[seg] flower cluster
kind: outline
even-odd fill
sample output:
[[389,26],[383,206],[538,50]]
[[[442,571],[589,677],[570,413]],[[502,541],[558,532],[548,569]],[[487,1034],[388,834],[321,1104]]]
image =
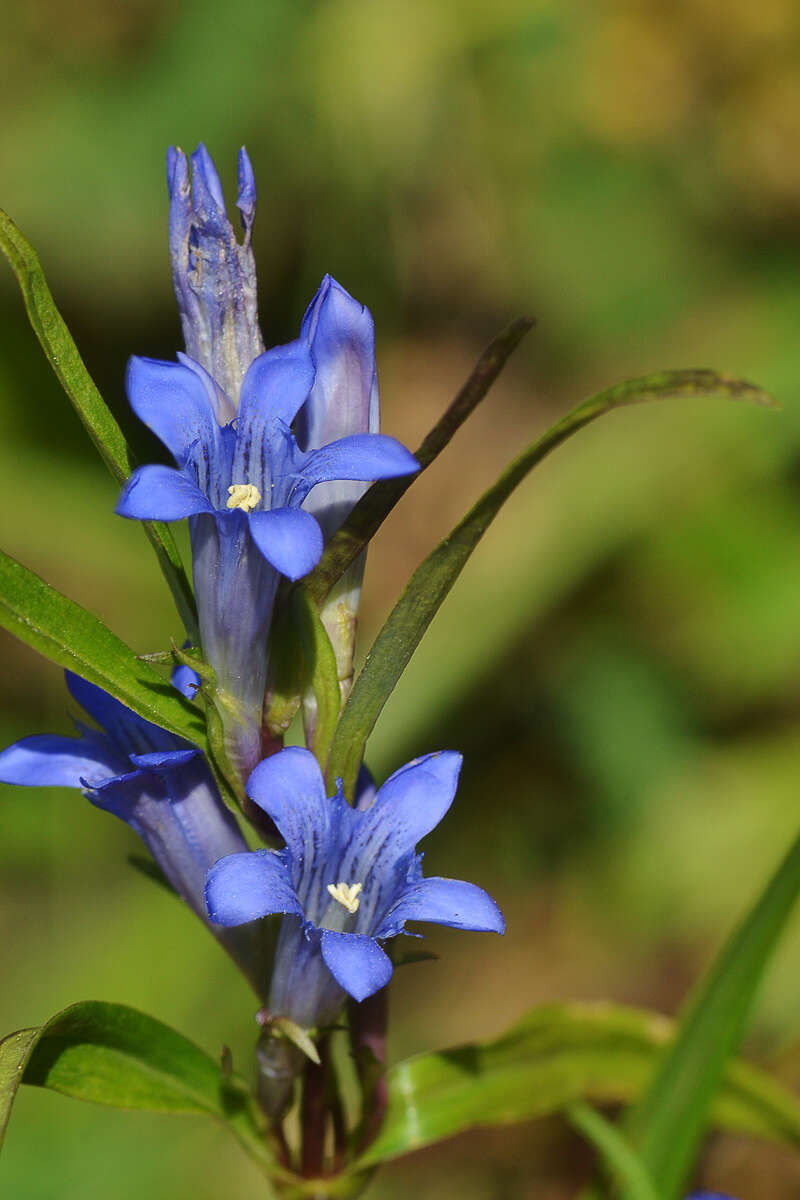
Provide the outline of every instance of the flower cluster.
[[[201,145],[192,157],[192,181],[183,152],[171,150],[168,161],[171,261],[187,350],[176,363],[133,357],[127,371],[127,393],[133,411],[154,432],[172,456],[177,466],[147,465],[133,473],[116,508],[120,516],[168,522],[190,519],[194,581],[203,654],[217,675],[229,762],[244,780],[261,757],[268,636],[279,577],[298,581],[316,565],[324,549],[323,526],[329,537],[359,493],[346,486],[413,473],[419,464],[397,440],[380,434],[372,320],[368,312],[332,280],[326,277],[306,314],[297,341],[265,351],[257,323],[257,300],[250,238],[256,203],[254,177],[245,151],[240,152],[238,205],[245,228],[245,243],[240,246],[226,215],[221,185],[207,151]],[[312,489],[328,485],[328,493],[307,505]]]
[[[238,775],[256,812],[263,812],[286,843],[282,849],[250,850],[236,819],[220,796],[211,766],[199,749],[142,719],[99,688],[67,673],[69,692],[96,724],[78,723],[78,737],[46,735],[29,737],[0,753],[0,779],[15,784],[78,787],[94,804],[124,820],[139,835],[170,885],[207,924],[250,978],[269,1018],[309,1031],[331,1023],[347,998],[361,1002],[387,985],[394,967],[384,945],[405,931],[406,921],[435,922],[461,929],[504,932],[503,916],[491,897],[473,884],[423,875],[416,843],[439,823],[453,801],[462,759],[452,752],[433,753],[409,763],[376,790],[366,775],[353,808],[338,788],[329,796],[319,762],[308,749],[267,747],[262,733],[270,635],[281,577],[294,582],[308,573],[369,482],[413,473],[419,464],[399,442],[381,434],[372,317],[337,282],[326,276],[305,315],[296,341],[266,351],[258,324],[255,268],[251,244],[256,198],[253,173],[245,151],[240,151],[238,207],[245,232],[240,243],[227,217],[220,181],[204,146],[188,159],[179,149],[169,152],[170,254],[186,349],[173,363],[134,356],[127,371],[127,390],[132,410],[161,440],[175,465],[150,464],[137,468],[124,489],[116,511],[129,519],[189,522],[202,660],[213,670],[199,677],[184,663],[172,679],[190,700],[209,679],[223,724],[224,764]],[[352,565],[333,597],[337,618],[324,611],[345,695],[363,560]],[[272,915],[282,917],[273,963],[266,959]]]

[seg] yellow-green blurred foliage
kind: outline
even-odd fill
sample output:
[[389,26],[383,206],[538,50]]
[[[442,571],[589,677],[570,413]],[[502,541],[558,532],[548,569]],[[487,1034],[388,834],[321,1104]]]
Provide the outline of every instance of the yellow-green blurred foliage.
[[[235,148],[248,144],[261,196],[255,237],[266,341],[288,340],[325,270],[371,307],[376,318],[385,428],[414,446],[458,387],[484,342],[521,310],[540,322],[483,408],[393,516],[371,552],[362,623],[366,645],[410,571],[514,453],[570,404],[617,378],[660,367],[711,366],[756,380],[784,403],[779,413],[708,402],[617,413],[557,452],[513,498],[466,570],[381,718],[369,758],[379,776],[414,754],[445,745],[466,751],[463,786],[449,820],[429,839],[427,863],[434,872],[477,879],[499,896],[510,921],[505,940],[435,930],[428,939],[441,961],[402,969],[393,989],[394,1055],[494,1032],[534,1002],[598,996],[673,1009],[793,836],[800,814],[800,13],[791,0],[624,0],[616,4],[581,0],[168,0],[32,0],[3,12],[0,201],[33,241],[89,366],[142,456],[162,453],[126,412],[121,380],[129,353],[172,356],[180,344],[166,252],[165,146],[208,143],[232,200]],[[78,998],[124,1000],[175,1024],[212,1051],[226,1041],[245,1070],[254,1035],[252,999],[197,923],[125,863],[136,839],[75,794],[3,789],[0,1028],[33,1024]],[[162,648],[181,631],[141,531],[113,516],[115,487],[98,463],[30,334],[10,272],[1,272],[2,546],[102,617],[141,653]],[[25,1090],[14,1114],[0,1172],[1,1193],[19,1200],[257,1196],[259,1178],[222,1134],[195,1120],[114,1113]],[[588,1162],[556,1125],[463,1139],[386,1171],[371,1196],[566,1197]],[[4,637],[2,739],[70,727],[60,673]],[[714,1146],[705,1178],[747,1200],[784,1196],[800,1186],[797,1164],[725,1141]],[[789,932],[762,998],[754,1044],[771,1053],[799,1035],[800,925]]]

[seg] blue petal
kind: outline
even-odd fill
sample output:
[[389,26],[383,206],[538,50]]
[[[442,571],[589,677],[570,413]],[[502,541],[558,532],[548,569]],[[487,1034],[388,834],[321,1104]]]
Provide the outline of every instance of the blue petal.
[[219,384],[202,364],[188,354],[179,351],[176,356],[180,364],[192,372],[200,381],[207,395],[217,425],[220,429],[209,428],[206,432],[212,442],[215,454],[219,454],[219,445],[216,440],[222,430],[234,420],[237,414],[236,406]]
[[99,687],[66,670],[65,679],[70,693],[76,701],[108,734],[115,745],[127,758],[130,754],[169,751],[186,748],[186,744],[171,734],[143,718]]
[[238,159],[238,195],[236,205],[240,212],[245,230],[249,233],[255,214],[256,202],[256,188],[254,172],[245,147],[240,147]]
[[264,557],[282,574],[294,581],[307,575],[319,561],[323,550],[323,539],[319,524],[310,514],[301,510],[286,507],[268,511],[251,512],[248,517],[253,540]]
[[374,805],[364,813],[342,860],[341,879],[363,881],[365,898],[369,890],[379,891],[395,863],[412,852],[419,840],[436,827],[449,808],[455,795],[462,756],[456,752],[441,751],[416,759],[392,775],[379,790]]
[[493,899],[480,887],[464,881],[433,877],[419,881],[407,889],[382,920],[375,936],[392,937],[402,932],[404,923],[409,920],[435,923],[465,930],[504,933],[505,924],[501,911]]
[[134,718],[134,714],[103,689],[66,669],[65,681],[71,696],[97,724],[107,731],[114,728],[119,721],[124,721],[126,717]]
[[247,795],[271,817],[289,848],[293,861],[298,868],[311,867],[318,852],[323,852],[332,809],[331,803],[326,797],[324,782],[319,764],[311,752],[300,747],[288,747],[262,761],[249,776],[246,786]]
[[184,466],[193,448],[200,447],[214,461],[219,455],[219,426],[208,384],[199,371],[183,364],[133,356],[128,363],[126,384],[129,401],[135,413],[156,435],[172,454],[179,466]]
[[129,756],[132,763],[136,766],[143,769],[157,772],[184,765],[201,752],[197,749],[190,748],[177,750],[157,751],[139,754],[133,754]]
[[356,782],[354,802],[354,808],[358,811],[368,810],[374,803],[377,792],[377,788],[373,777],[366,764],[362,762]]
[[170,202],[169,213],[169,245],[174,271],[180,271],[176,276],[176,284],[185,282],[185,274],[188,269],[188,244],[191,213],[191,186],[187,159],[183,151],[171,146],[167,153],[167,185]]
[[303,476],[310,486],[330,480],[347,480],[372,481],[411,474],[419,470],[419,464],[412,454],[396,439],[381,434],[357,434],[349,437],[342,438],[308,454],[302,469]]
[[224,196],[218,174],[211,157],[202,141],[191,156],[193,172],[193,198],[195,211],[208,225],[213,230],[223,230],[227,223]]
[[310,391],[314,380],[314,369],[309,348],[304,341],[298,340],[287,345],[275,347],[260,355],[250,364],[242,384],[237,429],[238,436],[232,479],[234,483],[253,483],[264,493],[271,480],[264,480],[265,463],[270,472],[280,473],[285,463],[273,460],[281,455],[284,435]]
[[28,786],[58,786],[81,788],[85,779],[90,787],[118,776],[125,768],[125,759],[99,736],[74,738],[51,735],[37,735],[23,739],[0,752],[0,782]]
[[177,470],[157,464],[151,464],[136,469],[128,482],[116,507],[117,514],[132,519],[174,521],[201,513],[210,513],[215,510],[201,490]]
[[303,319],[301,334],[310,344],[316,371],[314,385],[308,400],[298,415],[296,431],[298,443],[303,450],[319,448],[339,438],[360,433],[377,433],[379,426],[379,406],[374,351],[374,325],[369,311],[351,296],[327,274]]
[[194,700],[201,685],[200,677],[192,668],[185,664],[179,664],[174,669],[171,675],[171,684],[189,700]]
[[213,922],[227,926],[239,925],[275,913],[291,913],[303,917],[303,912],[292,887],[286,866],[281,856],[273,851],[257,850],[227,856],[216,863],[208,872],[205,893],[208,913]]
[[393,972],[392,962],[375,940],[369,936],[321,930],[321,945],[323,958],[328,968],[340,986],[358,1001],[362,1001],[382,988],[389,982]]

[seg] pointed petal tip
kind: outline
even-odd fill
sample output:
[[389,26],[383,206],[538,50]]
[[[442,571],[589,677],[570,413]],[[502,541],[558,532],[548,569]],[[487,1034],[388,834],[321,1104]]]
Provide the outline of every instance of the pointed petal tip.
[[213,923],[225,926],[237,926],[277,913],[290,913],[303,917],[302,909],[291,885],[284,862],[278,853],[261,849],[231,854],[217,861],[207,872],[204,894],[207,912]]
[[393,973],[393,963],[374,938],[364,935],[321,930],[321,944],[323,959],[339,985],[359,1003],[388,985]]
[[249,513],[247,517],[253,541],[264,558],[281,574],[293,581],[303,578],[317,565],[323,553],[323,538],[319,524],[312,515],[300,509],[285,508]]
[[309,794],[316,796],[321,792],[324,799],[324,782],[320,766],[313,754],[303,747],[295,746],[285,748],[258,764],[251,773],[245,785],[247,796],[272,817],[275,802],[293,804],[299,812],[303,796]]
[[246,228],[251,224],[254,217],[257,198],[255,176],[252,165],[245,147],[243,146],[239,149],[238,162],[238,192],[237,205]]
[[195,208],[201,212],[207,208],[206,216],[225,219],[225,200],[220,180],[213,160],[204,143],[199,142],[195,151],[191,156],[195,194]]

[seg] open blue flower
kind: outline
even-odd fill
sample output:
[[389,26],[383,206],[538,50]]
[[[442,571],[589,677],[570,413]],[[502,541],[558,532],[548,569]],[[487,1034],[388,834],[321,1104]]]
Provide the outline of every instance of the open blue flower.
[[267,669],[266,644],[279,574],[296,580],[310,571],[322,555],[323,535],[315,518],[301,507],[309,492],[318,484],[332,479],[374,480],[416,471],[415,458],[393,438],[367,434],[343,438],[317,449],[301,452],[290,426],[315,382],[315,370],[309,346],[303,339],[261,354],[250,366],[243,381],[237,417],[231,422],[218,385],[200,365],[183,355],[178,363],[132,358],[128,372],[128,392],[132,408],[172,453],[177,466],[148,465],[137,469],[129,480],[116,511],[128,518],[170,521],[190,517],[194,578],[203,653],[216,672],[219,689],[225,696],[229,756],[244,779],[261,757],[261,717]]
[[[66,671],[66,681],[71,695],[101,728],[96,729],[77,721],[79,736],[35,735],[23,739],[0,752],[0,781],[25,786],[80,788],[94,805],[124,820],[141,838],[171,886],[208,926],[204,895],[205,877],[210,866],[222,855],[243,852],[247,847],[232,814],[224,805],[202,753],[194,746],[146,721],[99,688]],[[250,978],[260,995],[266,976],[257,937],[233,937],[218,928],[212,930]]]
[[322,554],[323,538],[316,519],[300,507],[314,486],[330,480],[376,480],[416,472],[417,461],[397,440],[383,435],[365,434],[344,437],[313,450],[301,451],[290,426],[315,384],[315,369],[309,345],[302,339],[263,353],[250,366],[243,381],[239,406],[234,418],[215,380],[197,362],[181,354],[177,363],[135,357],[130,360],[127,377],[128,396],[134,412],[157,435],[175,459],[176,468],[153,464],[138,468],[128,482],[116,510],[123,516],[136,519],[172,521],[209,514],[236,530],[248,529],[259,552],[280,573],[296,580],[309,572]]
[[360,1002],[387,984],[393,972],[392,961],[379,944],[404,932],[406,921],[428,921],[468,930],[504,932],[504,920],[496,903],[480,887],[461,881],[423,876],[415,844],[438,824],[453,801],[462,757],[454,752],[433,753],[409,763],[389,778],[366,811],[349,807],[340,792],[328,799],[320,769],[310,751],[290,747],[259,764],[248,781],[248,794],[272,819],[287,843],[284,850],[237,853],[220,861],[209,871],[206,894],[210,919],[224,926],[236,926],[269,914],[284,913],[269,1001],[270,1011],[307,1028],[330,1021],[348,994]]

